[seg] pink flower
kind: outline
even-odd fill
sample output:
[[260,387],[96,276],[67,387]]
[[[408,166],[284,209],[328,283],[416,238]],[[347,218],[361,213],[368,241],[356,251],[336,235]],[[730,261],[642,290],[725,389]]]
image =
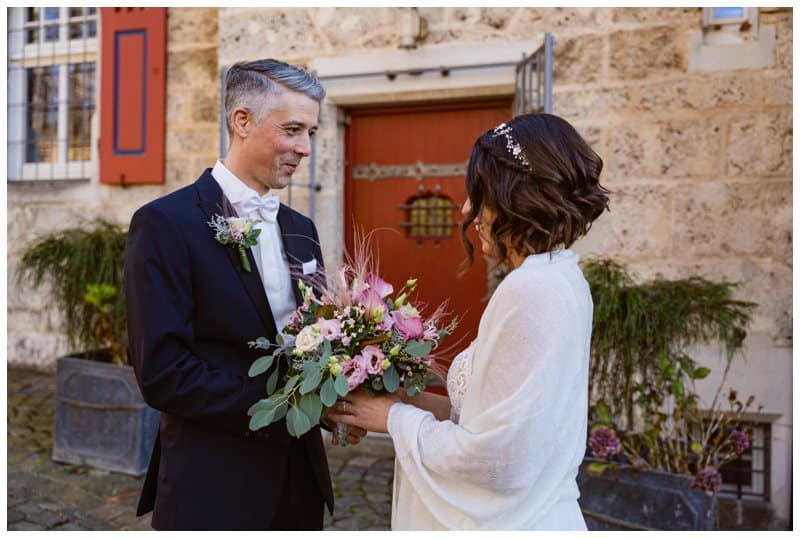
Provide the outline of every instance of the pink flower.
[[339,320],[333,319],[319,319],[316,324],[319,328],[322,337],[330,341],[340,337],[341,333],[341,324]]
[[360,304],[364,307],[367,318],[382,321],[384,317],[385,313],[388,309],[386,304],[375,290],[371,289],[364,289],[360,298]]
[[409,305],[404,305],[399,309],[392,313],[394,325],[403,336],[407,339],[413,339],[419,337],[424,333],[424,329],[422,321],[417,310]]
[[365,362],[360,355],[355,355],[351,360],[341,363],[343,373],[344,373],[348,381],[348,386],[350,392],[362,384],[367,378],[369,374],[368,373]]
[[370,289],[374,290],[382,299],[386,297],[393,292],[393,286],[383,280],[379,277],[370,273],[366,278],[366,282]]
[[360,358],[365,368],[369,374],[378,374],[384,372],[380,365],[385,357],[380,348],[374,345],[367,345],[362,349],[361,354],[356,356],[356,358]]

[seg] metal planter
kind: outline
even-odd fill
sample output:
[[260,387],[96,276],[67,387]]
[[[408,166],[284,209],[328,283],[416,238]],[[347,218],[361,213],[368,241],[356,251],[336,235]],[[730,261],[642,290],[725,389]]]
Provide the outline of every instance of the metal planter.
[[88,360],[79,356],[57,358],[55,423],[52,459],[59,462],[88,465],[96,468],[138,476],[146,472],[159,423],[159,413],[144,403],[131,367]]
[[594,460],[587,457],[581,466],[578,478],[580,493],[579,503],[589,530],[712,530],[714,526],[715,506],[714,498],[691,486],[692,478],[685,475],[656,471],[637,471],[628,466],[606,471],[600,476],[589,474],[586,469]]

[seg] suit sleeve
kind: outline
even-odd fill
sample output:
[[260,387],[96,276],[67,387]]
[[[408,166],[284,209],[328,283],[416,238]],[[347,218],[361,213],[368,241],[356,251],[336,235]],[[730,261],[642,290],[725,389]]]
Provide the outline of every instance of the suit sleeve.
[[130,358],[145,401],[155,409],[237,434],[243,434],[249,430],[248,408],[265,394],[263,376],[252,378],[241,372],[222,368],[214,368],[193,353],[195,338],[193,319],[194,306],[190,257],[185,241],[173,222],[156,207],[145,206],[134,214],[130,226],[125,256],[125,289]]

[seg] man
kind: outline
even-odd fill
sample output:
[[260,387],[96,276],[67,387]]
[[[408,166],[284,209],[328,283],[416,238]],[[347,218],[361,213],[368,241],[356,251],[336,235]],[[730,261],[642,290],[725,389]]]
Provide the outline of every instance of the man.
[[[288,436],[284,420],[250,433],[247,409],[266,394],[266,374],[249,379],[248,368],[264,350],[250,349],[247,343],[265,335],[272,343],[301,299],[296,279],[310,280],[323,266],[316,228],[311,220],[283,205],[271,191],[286,187],[302,158],[310,154],[310,140],[318,128],[319,107],[325,93],[317,78],[301,68],[270,59],[233,65],[226,76],[226,122],[231,143],[227,158],[204,172],[195,183],[145,205],[134,214],[130,226],[125,265],[126,300],[131,359],[145,402],[161,411],[161,423],[137,513],[153,512],[152,527],[165,530],[322,529],[325,505],[332,511],[333,497],[325,451],[318,426],[299,439]],[[208,222],[228,216],[250,217],[260,231],[256,246],[240,250],[233,244],[220,244]],[[351,432],[350,441],[356,443],[365,432]]]

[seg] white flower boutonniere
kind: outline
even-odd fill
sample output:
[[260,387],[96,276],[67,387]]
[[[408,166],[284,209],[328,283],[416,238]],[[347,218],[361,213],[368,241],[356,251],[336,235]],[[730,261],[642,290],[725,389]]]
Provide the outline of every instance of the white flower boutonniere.
[[242,217],[226,217],[217,214],[212,217],[208,224],[214,231],[216,240],[223,245],[231,245],[238,250],[241,262],[245,271],[250,272],[251,267],[248,259],[245,250],[255,246],[261,231],[253,226],[257,221]]

